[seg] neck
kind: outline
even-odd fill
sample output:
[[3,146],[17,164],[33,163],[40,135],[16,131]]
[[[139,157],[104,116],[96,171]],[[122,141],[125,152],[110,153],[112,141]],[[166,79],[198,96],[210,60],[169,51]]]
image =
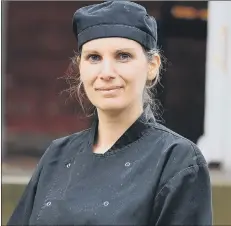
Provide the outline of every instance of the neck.
[[99,124],[98,125],[98,138],[96,144],[97,147],[102,150],[105,150],[100,152],[104,152],[112,147],[113,145],[123,134],[140,116],[142,114],[143,110],[142,106],[139,106],[135,107],[130,107],[120,112],[119,112],[112,114],[107,113],[98,109],[97,111],[98,113]]

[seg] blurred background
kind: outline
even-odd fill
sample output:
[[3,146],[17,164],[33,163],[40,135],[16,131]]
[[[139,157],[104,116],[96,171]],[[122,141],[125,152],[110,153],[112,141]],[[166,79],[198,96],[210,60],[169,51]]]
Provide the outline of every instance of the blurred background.
[[[69,87],[64,80],[59,78],[64,77],[77,45],[76,40],[72,32],[72,15],[80,7],[98,2],[69,1],[2,1],[2,8],[2,58],[3,121],[2,168],[2,225],[6,224],[25,187],[29,180],[38,161],[52,140],[81,130],[90,126],[91,119],[84,116],[80,106],[76,100],[69,98],[68,93],[61,92]],[[231,137],[231,118],[230,103],[231,95],[229,85],[231,85],[231,57],[231,31],[230,18],[231,5],[211,6],[212,2],[200,1],[168,1],[138,1],[157,19],[159,30],[159,45],[168,61],[163,72],[161,83],[157,88],[157,97],[162,105],[162,123],[168,127],[199,145],[209,164],[213,188],[214,224],[219,225],[231,225],[231,146],[229,141]],[[216,64],[211,57],[216,52]],[[228,15],[230,19],[228,25],[226,25]]]

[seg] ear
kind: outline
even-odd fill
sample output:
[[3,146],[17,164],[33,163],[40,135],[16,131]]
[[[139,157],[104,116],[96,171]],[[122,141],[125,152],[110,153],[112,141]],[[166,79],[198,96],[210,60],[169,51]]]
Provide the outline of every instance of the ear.
[[151,81],[155,79],[159,70],[161,64],[161,60],[159,54],[155,54],[153,57],[152,61],[150,62],[149,63],[148,73],[147,80]]

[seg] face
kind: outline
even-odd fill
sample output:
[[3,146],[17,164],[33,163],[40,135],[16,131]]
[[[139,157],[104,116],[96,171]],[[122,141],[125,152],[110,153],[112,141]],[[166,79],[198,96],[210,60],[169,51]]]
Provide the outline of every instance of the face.
[[[133,40],[122,38],[103,38],[101,39],[96,39],[88,42],[83,45],[79,67],[80,73],[80,77],[83,83],[86,94],[91,102],[98,110],[107,111],[111,111],[122,110],[130,106],[138,107],[143,105],[142,102],[143,91],[147,80],[152,80],[155,76],[149,74],[150,65],[141,45]],[[157,65],[153,63],[152,68]]]

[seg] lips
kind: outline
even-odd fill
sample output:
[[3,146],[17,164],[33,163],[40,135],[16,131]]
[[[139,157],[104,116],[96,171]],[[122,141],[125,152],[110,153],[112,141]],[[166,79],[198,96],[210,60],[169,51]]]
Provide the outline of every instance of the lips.
[[116,90],[122,88],[122,86],[114,86],[110,87],[104,87],[96,88],[97,91],[105,91]]

